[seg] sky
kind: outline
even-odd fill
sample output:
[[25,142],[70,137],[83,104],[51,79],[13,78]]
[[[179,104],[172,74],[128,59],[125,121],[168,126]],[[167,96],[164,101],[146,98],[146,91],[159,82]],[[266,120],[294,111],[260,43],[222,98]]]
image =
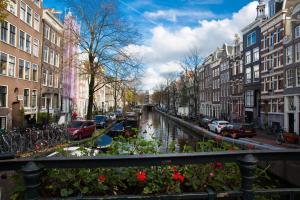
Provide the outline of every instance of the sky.
[[[232,44],[236,33],[240,34],[241,30],[255,19],[256,15],[256,11],[257,1],[245,0],[118,0],[121,15],[134,23],[143,37],[140,43],[130,45],[126,48],[131,52],[142,58],[144,66],[144,71],[142,81],[142,88],[145,90],[152,90],[161,83],[165,83],[166,74],[173,72],[178,73],[182,70],[179,63],[183,58],[193,48],[198,48],[203,58],[208,55],[215,49],[225,43]],[[54,8],[62,11],[67,10],[62,1],[52,0],[44,0],[44,7],[49,8]]]

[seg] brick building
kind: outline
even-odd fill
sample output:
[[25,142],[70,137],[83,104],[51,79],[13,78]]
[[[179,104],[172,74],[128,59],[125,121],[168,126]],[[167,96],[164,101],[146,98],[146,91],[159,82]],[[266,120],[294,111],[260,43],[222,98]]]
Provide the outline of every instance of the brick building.
[[52,115],[57,116],[59,115],[60,107],[60,93],[61,73],[63,65],[63,25],[50,8],[43,11],[43,50],[42,59],[41,74],[42,74],[40,83],[41,87],[41,93],[40,104],[39,108],[40,112],[48,112]]
[[1,23],[0,38],[0,121],[1,129],[9,128],[22,125],[24,122],[28,123],[29,119],[36,117],[37,113],[40,81],[41,54],[42,34],[42,27],[41,23],[42,13],[42,1],[38,0],[15,0],[9,2],[7,9],[8,15],[4,22]]

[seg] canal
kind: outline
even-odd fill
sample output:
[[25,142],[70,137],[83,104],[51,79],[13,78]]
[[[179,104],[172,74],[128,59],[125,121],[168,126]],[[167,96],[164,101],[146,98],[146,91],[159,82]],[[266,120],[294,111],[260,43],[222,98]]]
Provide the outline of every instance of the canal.
[[176,152],[180,152],[184,149],[184,145],[188,145],[195,148],[198,141],[202,141],[203,139],[202,137],[191,131],[183,128],[179,126],[171,120],[166,117],[155,111],[149,111],[145,108],[140,119],[140,135],[148,140],[158,140],[160,144],[160,152],[169,152],[169,148],[174,148]]

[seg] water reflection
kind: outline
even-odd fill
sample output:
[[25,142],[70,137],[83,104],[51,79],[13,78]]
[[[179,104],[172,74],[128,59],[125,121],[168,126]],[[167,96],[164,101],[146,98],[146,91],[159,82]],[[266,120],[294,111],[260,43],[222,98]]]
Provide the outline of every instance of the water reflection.
[[173,121],[169,120],[165,117],[157,112],[144,110],[143,114],[140,121],[140,133],[145,139],[150,140],[157,139],[161,144],[160,152],[169,152],[168,147],[174,147],[176,152],[181,152],[186,144],[195,148],[198,141],[202,140],[202,138],[194,133],[183,128],[174,123]]

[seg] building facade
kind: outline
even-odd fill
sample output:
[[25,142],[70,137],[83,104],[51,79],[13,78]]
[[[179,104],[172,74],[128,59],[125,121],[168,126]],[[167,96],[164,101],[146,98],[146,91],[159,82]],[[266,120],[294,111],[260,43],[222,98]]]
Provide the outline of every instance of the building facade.
[[243,44],[240,40],[239,36],[237,34],[236,36],[233,47],[233,53],[232,58],[230,62],[230,95],[231,93],[230,100],[230,112],[229,117],[231,122],[243,122],[244,120],[244,79],[243,60],[243,56],[242,52],[243,48]]
[[260,75],[260,65],[261,61],[260,58],[261,36],[261,31],[260,26],[265,19],[266,21],[265,8],[265,4],[263,0],[260,0],[257,9],[257,16],[254,22],[250,24],[242,30],[243,36],[243,52],[244,56],[243,60],[244,68],[244,88],[245,104],[244,102],[245,108],[245,122],[250,123],[255,122],[259,122],[260,114],[260,105],[261,87],[260,80],[261,82]]
[[41,20],[42,16],[42,1],[36,0],[12,0],[8,2],[7,11],[8,15],[4,22],[1,22],[0,41],[0,121],[1,129],[5,129],[25,125],[29,122],[31,118],[36,118],[37,114],[40,79],[41,56],[42,30]]
[[260,25],[261,33],[261,67],[260,71],[261,77],[261,119],[260,119],[262,127],[279,126],[284,127],[284,99],[283,94],[284,88],[284,84],[283,47],[283,39],[285,35],[285,25],[286,15],[287,11],[283,8],[283,1],[275,1],[271,0],[269,3],[269,18]]
[[284,97],[284,129],[289,132],[293,132],[299,135],[300,131],[299,132],[300,124],[300,18],[298,17],[300,14],[300,3],[293,5],[293,10],[290,11],[288,19],[286,31],[286,35],[284,41],[284,66],[285,86],[284,93],[283,91]]
[[61,82],[61,73],[63,65],[63,25],[60,21],[50,9],[45,9],[43,12],[43,40],[42,47],[43,51],[42,56],[41,75],[41,79],[40,86],[41,84],[41,89],[39,112],[46,112],[54,116],[60,116],[61,88],[60,84]]

